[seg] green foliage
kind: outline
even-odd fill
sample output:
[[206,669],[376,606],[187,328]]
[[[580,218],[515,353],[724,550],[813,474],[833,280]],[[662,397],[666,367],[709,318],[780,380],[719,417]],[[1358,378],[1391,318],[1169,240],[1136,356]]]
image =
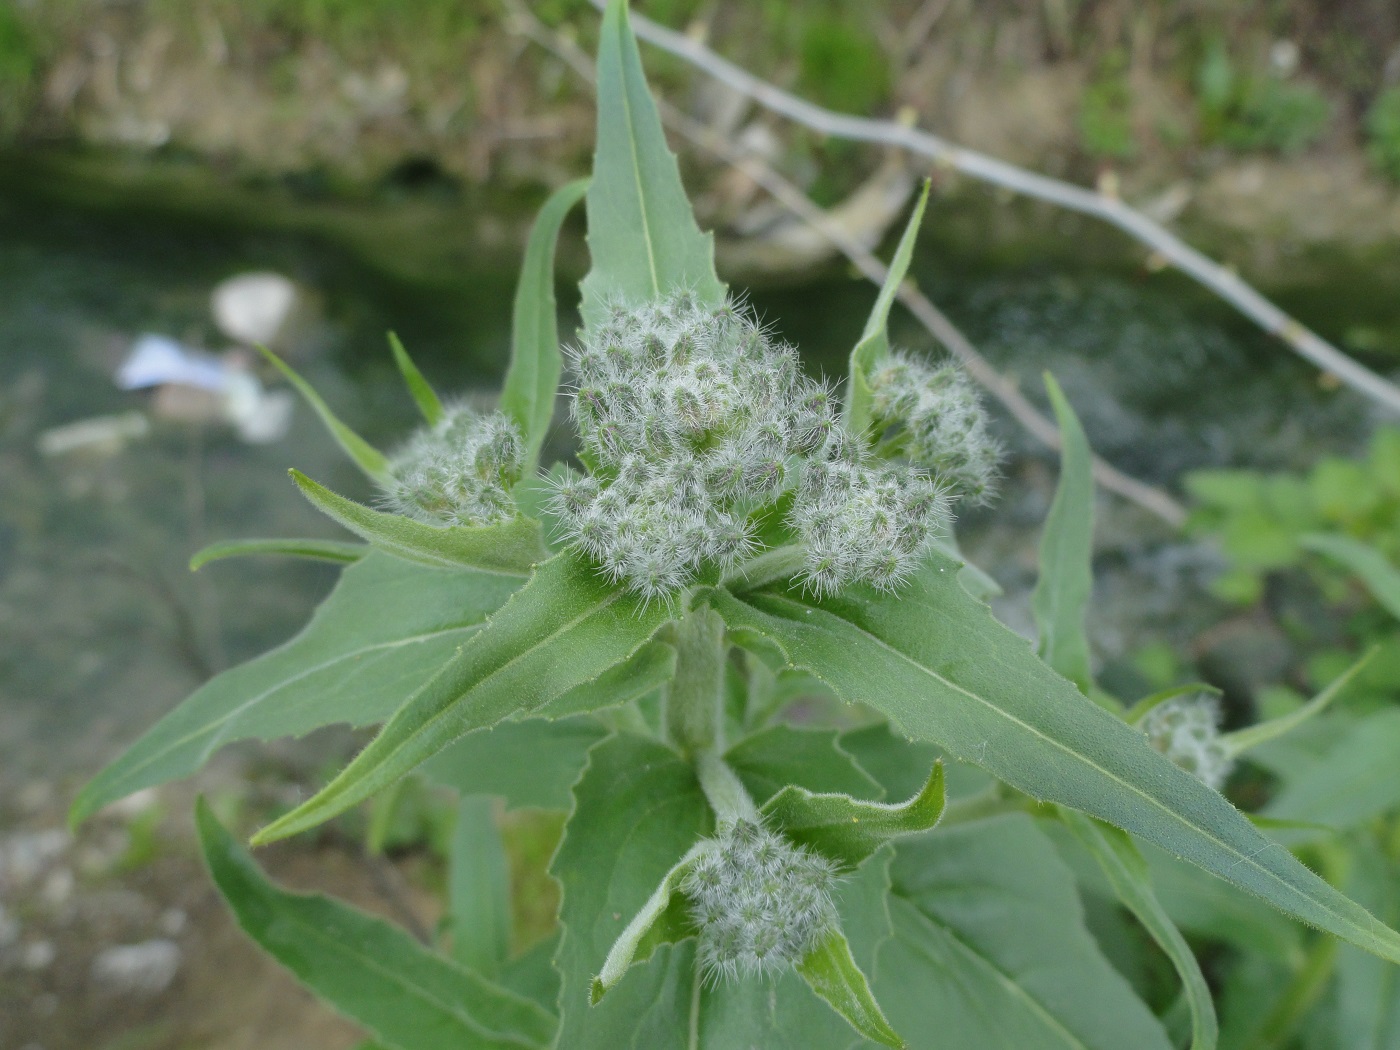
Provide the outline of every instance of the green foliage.
[[1393,180],[1400,182],[1400,86],[1391,86],[1382,91],[1376,98],[1367,113],[1365,123],[1368,152],[1374,164]]
[[[1224,1046],[1245,1030],[1281,1046],[1322,993],[1347,1037],[1388,1022],[1400,935],[1336,887],[1337,875],[1389,919],[1395,832],[1363,841],[1350,868],[1337,835],[1362,837],[1395,818],[1398,707],[1358,714],[1333,702],[1355,668],[1310,703],[1276,694],[1274,720],[1221,736],[1212,719],[1193,726],[1203,746],[1253,762],[1275,785],[1261,812],[1247,817],[1141,728],[1187,696],[1180,687],[1147,699],[1110,697],[1095,683],[1084,620],[1091,593],[1093,493],[1088,442],[1066,398],[1048,381],[1064,444],[1034,600],[1040,652],[995,620],[951,533],[923,543],[959,459],[940,444],[982,435],[983,419],[952,373],[914,369],[888,347],[888,310],[912,253],[921,200],[852,361],[843,426],[831,391],[801,379],[795,355],[740,321],[713,269],[711,238],[697,229],[648,92],[622,0],[611,0],[601,25],[597,156],[586,196],[593,267],[583,285],[585,334],[575,370],[599,381],[573,396],[586,473],[513,474],[538,455],[561,377],[550,262],[559,223],[583,190],[576,182],[546,202],[526,257],[502,409],[462,430],[400,346],[394,357],[454,485],[494,485],[496,525],[365,508],[294,473],[304,494],[368,546],[261,541],[213,552],[303,554],[347,560],[340,583],[302,633],[281,648],[209,681],[85,788],[72,807],[75,821],[136,789],[193,773],[222,744],[345,722],[383,728],[323,790],[255,835],[257,843],[297,834],[372,799],[371,847],[387,847],[410,800],[460,793],[450,835],[443,951],[330,899],[289,894],[268,881],[202,803],[196,817],[210,873],[244,930],[325,1001],[369,1030],[377,1048],[512,1047],[843,1050],[876,1045],[1169,1050],[1177,1030],[1123,974],[1150,971],[1138,950],[1156,943],[1182,983],[1194,1050],[1217,1046],[1214,1005],[1184,930],[1222,943]],[[1194,480],[1221,518],[1273,530],[1256,574],[1307,556],[1361,571],[1377,603],[1392,600],[1385,502],[1398,500],[1400,444],[1378,438],[1376,492],[1365,498],[1351,468],[1333,466],[1318,479]],[[687,572],[643,588],[601,556],[591,524],[602,514],[623,553],[684,562]],[[399,466],[353,436],[305,383],[288,371],[352,458],[377,482],[400,483]],[[536,880],[563,824],[548,870],[562,896],[522,900],[514,866],[533,858]],[[706,547],[716,492],[736,530],[723,557],[692,556]],[[727,464],[710,455],[737,431],[762,453]],[[902,559],[866,575],[851,569],[885,544]],[[885,371],[903,367],[907,396],[882,398]],[[528,851],[509,829],[524,818],[538,821]],[[1103,935],[1132,916],[1146,937]],[[1097,901],[1093,934],[1081,899]],[[1306,937],[1284,915],[1324,931]],[[658,489],[658,449],[671,458]]]
[[1111,53],[1100,72],[1085,88],[1080,99],[1077,124],[1083,147],[1094,157],[1118,160],[1130,160],[1139,150],[1133,125],[1131,88],[1127,73],[1126,58],[1119,50]]
[[823,106],[859,115],[870,115],[889,94],[890,65],[885,50],[869,29],[867,8],[855,7],[843,12],[814,8],[805,14],[799,44],[799,67],[798,90]]
[[1196,83],[1201,133],[1207,143],[1218,142],[1237,150],[1267,150],[1287,155],[1300,153],[1323,136],[1332,115],[1332,105],[1318,88],[1309,83],[1292,81],[1270,72],[1240,72],[1232,62],[1223,39],[1217,36],[1208,44],[1197,71]]

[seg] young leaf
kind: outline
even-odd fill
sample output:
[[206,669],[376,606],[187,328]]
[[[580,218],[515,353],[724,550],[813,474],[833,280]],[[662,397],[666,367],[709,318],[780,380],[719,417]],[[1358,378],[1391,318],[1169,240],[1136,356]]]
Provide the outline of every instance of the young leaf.
[[382,484],[391,476],[387,458],[357,435],[337,417],[310,384],[273,352],[264,347],[259,347],[264,356],[273,363],[311,406],[336,441],[358,467],[372,480]]
[[349,530],[380,549],[411,562],[447,569],[467,568],[525,579],[534,564],[547,556],[538,522],[519,516],[501,524],[475,527],[451,526],[433,526],[404,517],[375,510],[338,495],[293,469],[290,474],[304,496],[319,510]]
[[1192,1022],[1192,1050],[1216,1050],[1219,1032],[1212,996],[1196,957],[1156,896],[1146,863],[1129,836],[1122,832],[1075,811],[1061,809],[1060,816],[1097,862],[1119,900],[1139,921],[1170,960],[1182,983]]
[[393,715],[373,741],[329,784],[314,797],[259,832],[253,840],[258,845],[304,831],[340,813],[398,779],[463,735],[518,714],[528,714],[631,657],[671,615],[659,602],[646,605],[637,597],[600,579],[594,567],[567,552],[539,565],[528,583],[514,594],[502,609]]
[[553,193],[543,206],[529,236],[513,307],[511,358],[500,400],[500,409],[516,421],[525,440],[527,453],[523,476],[532,476],[538,464],[539,452],[551,422],[563,364],[559,347],[554,286],[554,254],[559,230],[566,215],[588,190],[588,179],[571,182]]
[[1400,620],[1400,572],[1380,551],[1349,536],[1334,534],[1310,534],[1301,538],[1301,546],[1337,561],[1353,573],[1381,606]]
[[1040,633],[1039,652],[1042,659],[1088,694],[1092,686],[1090,657],[1084,622],[1092,587],[1091,561],[1093,536],[1094,496],[1090,449],[1082,427],[1055,379],[1047,373],[1044,379],[1061,434],[1061,471],[1052,504],[1043,530],[1040,545],[1040,573],[1032,598],[1032,609]]
[[819,675],[848,702],[867,704],[887,715],[904,734],[933,742],[1033,796],[1085,811],[1153,842],[1267,900],[1280,909],[1391,960],[1400,962],[1400,936],[1312,873],[1283,848],[1265,838],[1221,796],[1156,752],[1141,734],[1095,704],[1039,661],[1020,638],[998,623],[957,583],[957,565],[935,554],[897,595],[861,588],[815,603],[793,588],[772,587],[737,597],[721,590],[711,599],[732,628],[763,632],[784,648],[791,664]]
[[1171,1046],[1157,1020],[1103,955],[1085,927],[1075,880],[1048,840],[1025,815],[1012,815],[945,828],[896,846],[891,905],[894,935],[879,951],[873,991],[896,1030],[909,1035],[935,1034],[919,1045],[1028,1050],[1166,1050]]
[[428,760],[420,770],[434,782],[453,787],[464,795],[479,794],[503,797],[508,809],[527,807],[566,810],[570,803],[570,790],[586,763],[588,750],[608,733],[597,720],[587,717],[576,717],[554,721],[535,718],[502,722],[494,727],[470,733]]
[[392,331],[387,334],[393,356],[408,389],[426,422],[430,427],[435,426],[444,418],[444,410],[441,401],[413,362],[396,334]]
[[798,965],[797,970],[812,990],[851,1024],[861,1035],[880,1044],[901,1050],[907,1045],[890,1025],[875,999],[865,975],[856,964],[845,936],[834,928],[824,936],[819,944]]
[[369,1029],[380,1043],[398,1050],[460,1050],[464,1047],[506,1050],[552,1046],[556,1020],[536,1004],[424,948],[405,932],[327,897],[291,894],[270,883],[200,800],[196,814],[201,847],[215,882],[243,929],[303,983],[341,1013]]
[[1310,701],[1285,715],[1222,735],[1221,741],[1232,758],[1252,748],[1287,733],[1324,710],[1345,687],[1367,664],[1376,654],[1378,647],[1374,647]]
[[190,571],[197,571],[210,562],[234,557],[251,556],[289,556],[351,564],[363,557],[369,548],[362,544],[325,540],[303,539],[251,539],[219,542],[205,547],[190,558]]
[[494,804],[490,796],[470,795],[460,799],[452,840],[448,888],[448,906],[453,957],[465,967],[485,977],[494,978],[508,957],[511,933],[510,890],[509,875],[504,845],[496,821]]
[[908,270],[930,191],[931,181],[926,179],[891,263],[887,274],[863,333],[850,355],[849,371],[843,404],[843,421],[849,433],[859,436],[870,426],[873,391],[869,383],[870,373],[889,355],[888,320],[891,307]]
[[597,137],[593,176],[587,194],[588,241],[593,267],[582,284],[584,320],[590,331],[599,325],[614,300],[637,306],[658,299],[674,289],[689,289],[703,303],[721,304],[726,290],[714,272],[712,235],[700,233],[684,190],[675,158],[667,146],[657,110],[649,91],[624,0],[609,0],[603,17],[598,52],[597,101]]
[[167,715],[80,791],[69,818],[76,824],[101,807],[142,788],[190,775],[220,747],[241,739],[298,735],[335,722],[361,726],[386,719],[401,700],[419,688],[519,585],[514,578],[467,571],[449,573],[419,567],[374,551],[344,571],[338,584],[301,633],[281,647],[213,678]]
[[761,806],[789,785],[798,784],[813,791],[836,793],[853,796],[880,798],[883,793],[881,786],[855,763],[852,757],[840,748],[835,730],[800,729],[785,725],[777,725],[747,737],[728,750],[724,756],[725,761],[739,777],[755,802]]
[[760,812],[794,842],[812,849],[838,864],[841,870],[852,870],[890,840],[934,828],[941,816],[945,801],[942,762],[935,764],[923,789],[907,802],[899,804],[859,801],[843,794],[816,794],[796,786],[788,786],[763,805]]

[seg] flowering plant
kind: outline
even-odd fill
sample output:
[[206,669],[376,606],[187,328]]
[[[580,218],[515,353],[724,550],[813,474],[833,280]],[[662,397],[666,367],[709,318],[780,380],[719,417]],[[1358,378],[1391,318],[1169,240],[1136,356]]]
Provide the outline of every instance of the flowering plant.
[[[1400,936],[1308,869],[1216,792],[1234,756],[1326,704],[1341,683],[1288,720],[1221,735],[1208,697],[1156,696],[1129,707],[1095,687],[1085,635],[1092,501],[1088,446],[1067,402],[1048,382],[1064,440],[1060,486],[1045,529],[1036,610],[1039,652],[994,620],[984,601],[988,579],[958,559],[950,522],[956,501],[990,499],[998,455],[971,384],[956,368],[893,352],[886,333],[887,312],[908,265],[924,202],[912,217],[839,393],[803,375],[796,354],[730,296],[713,271],[711,238],[697,229],[644,80],[623,1],[612,0],[601,27],[596,170],[550,197],[531,235],[515,306],[513,358],[496,412],[443,404],[397,343],[393,350],[426,426],[392,457],[361,441],[290,371],[352,458],[382,490],[380,509],[352,502],[294,471],[300,491],[364,544],[260,543],[248,549],[306,553],[349,562],[337,590],[291,643],[207,683],[82,791],[75,819],[136,789],[189,773],[227,741],[304,732],[331,722],[384,723],[377,736],[318,794],[257,833],[255,845],[309,830],[420,770],[466,795],[452,864],[468,875],[491,848],[474,796],[569,810],[551,872],[563,888],[557,935],[523,956],[509,956],[491,893],[455,894],[444,953],[330,899],[292,895],[268,882],[205,806],[197,818],[211,873],[246,931],[384,1047],[804,1047],[895,1046],[1164,1048],[1175,1045],[1162,1021],[1109,963],[1087,929],[1065,852],[1087,859],[1176,967],[1196,1048],[1216,1045],[1215,1009],[1197,961],[1153,890],[1140,839],[1386,960],[1400,962]],[[558,346],[552,285],[552,247],[567,211],[586,197],[593,268],[582,285],[583,332],[565,355]],[[537,470],[566,360],[579,466]],[[782,717],[796,695],[831,717],[798,726]]]

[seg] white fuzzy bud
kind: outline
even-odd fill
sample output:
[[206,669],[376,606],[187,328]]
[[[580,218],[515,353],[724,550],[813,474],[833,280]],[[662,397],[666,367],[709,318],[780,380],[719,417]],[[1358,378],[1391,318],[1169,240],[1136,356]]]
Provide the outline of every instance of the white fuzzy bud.
[[1142,720],[1140,727],[1153,747],[1179,766],[1196,776],[1213,789],[1220,790],[1233,767],[1233,762],[1220,737],[1221,710],[1216,698],[1208,694],[1184,694],[1165,701],[1152,708]]
[[681,890],[690,899],[692,916],[699,929],[700,964],[710,979],[769,974],[797,964],[837,922],[832,893],[837,880],[831,863],[755,822],[740,819],[722,827],[713,841],[714,848],[702,854],[683,880]]
[[427,524],[476,526],[503,522],[517,513],[509,490],[520,480],[525,449],[517,426],[502,413],[480,414],[463,405],[450,406],[437,426],[422,429],[390,463],[391,478],[382,500],[389,509]]

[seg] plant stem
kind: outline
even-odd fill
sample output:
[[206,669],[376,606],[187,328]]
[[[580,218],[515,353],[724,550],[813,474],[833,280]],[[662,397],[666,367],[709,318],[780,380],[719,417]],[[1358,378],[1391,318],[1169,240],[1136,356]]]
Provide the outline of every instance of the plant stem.
[[696,753],[694,757],[697,775],[702,789],[720,824],[741,819],[756,823],[759,819],[758,811],[745,787],[717,750],[705,750]]
[[702,752],[723,750],[723,711],[727,647],[724,621],[708,604],[686,612],[674,625],[677,660],[675,675],[665,691],[665,729],[667,737],[682,753],[692,757]]

